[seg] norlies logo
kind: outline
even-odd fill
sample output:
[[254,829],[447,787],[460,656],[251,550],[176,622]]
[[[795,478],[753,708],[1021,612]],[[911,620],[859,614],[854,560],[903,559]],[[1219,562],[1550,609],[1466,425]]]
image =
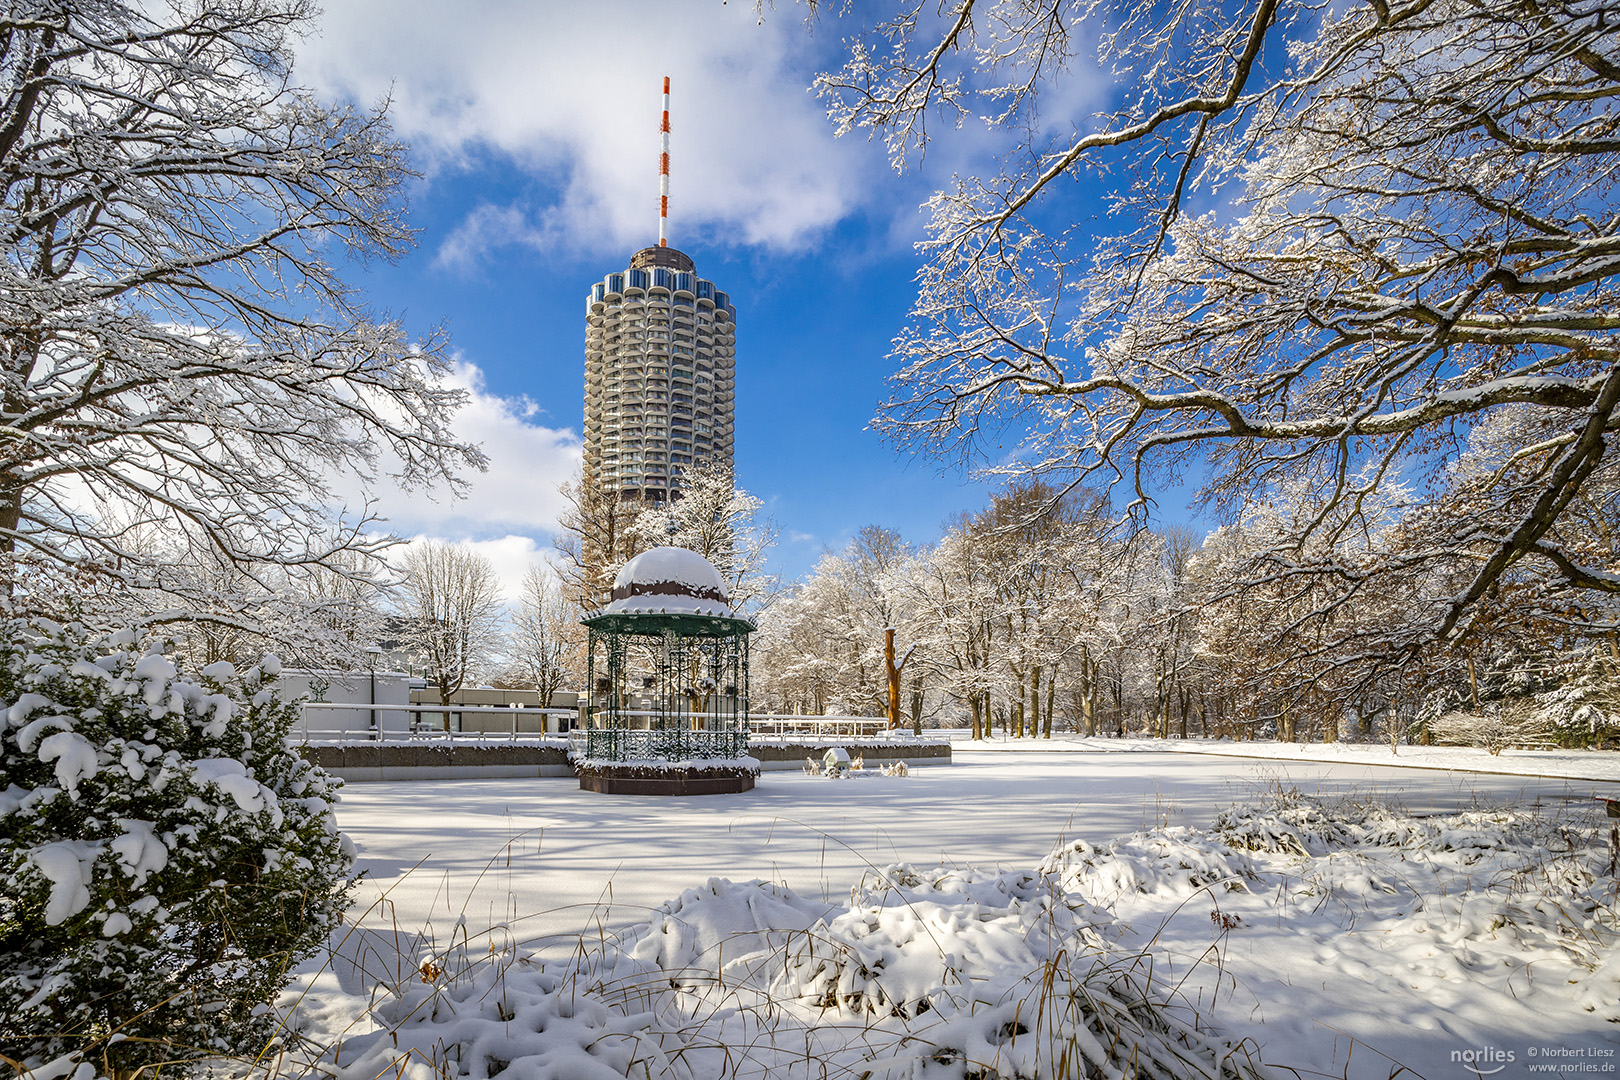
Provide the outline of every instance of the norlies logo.
[[1514,1051],[1488,1047],[1452,1050],[1449,1056],[1452,1062],[1464,1065],[1468,1070],[1479,1076],[1486,1076],[1499,1073],[1517,1059]]

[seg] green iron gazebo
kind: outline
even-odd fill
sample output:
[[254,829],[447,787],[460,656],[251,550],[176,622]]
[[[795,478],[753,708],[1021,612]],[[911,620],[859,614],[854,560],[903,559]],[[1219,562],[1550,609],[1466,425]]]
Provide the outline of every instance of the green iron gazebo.
[[718,570],[702,556],[682,548],[658,547],[632,558],[618,572],[609,604],[581,621],[588,629],[588,694],[582,755],[575,758],[582,788],[621,794],[700,794],[743,791],[751,788],[759,765],[748,756],[748,686],[749,638],[755,624],[732,611]]

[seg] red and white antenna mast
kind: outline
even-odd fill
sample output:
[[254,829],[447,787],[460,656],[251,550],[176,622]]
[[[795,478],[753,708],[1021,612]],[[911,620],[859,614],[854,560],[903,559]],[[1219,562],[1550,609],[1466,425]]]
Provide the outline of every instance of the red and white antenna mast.
[[658,240],[658,247],[667,247],[667,230],[669,190],[670,142],[670,122],[669,115],[670,93],[670,79],[666,75],[663,79],[660,168],[660,206]]

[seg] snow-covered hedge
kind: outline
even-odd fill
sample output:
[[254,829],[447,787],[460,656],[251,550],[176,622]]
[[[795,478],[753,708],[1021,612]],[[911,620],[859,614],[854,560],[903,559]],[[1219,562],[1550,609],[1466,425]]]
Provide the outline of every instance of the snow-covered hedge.
[[323,943],[345,907],[354,853],[332,824],[336,782],[303,760],[286,742],[296,707],[278,700],[274,687],[280,664],[272,656],[241,676],[227,662],[210,665],[189,680],[159,651],[138,651],[129,632],[98,638],[79,627],[0,621],[0,876],[0,1052],[33,1068],[72,1053],[107,1075],[125,1074],[147,1063],[195,1061],[219,1053],[254,1054],[275,1034],[269,1003],[293,965]]

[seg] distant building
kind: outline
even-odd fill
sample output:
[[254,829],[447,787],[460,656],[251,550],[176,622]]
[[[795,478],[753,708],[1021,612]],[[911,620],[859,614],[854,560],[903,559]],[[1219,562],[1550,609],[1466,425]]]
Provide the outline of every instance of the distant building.
[[584,483],[627,499],[656,503],[678,497],[681,472],[697,463],[714,462],[729,468],[733,465],[735,310],[727,294],[696,274],[692,259],[667,245],[637,251],[626,270],[610,274],[594,285],[588,298],[585,374]]

